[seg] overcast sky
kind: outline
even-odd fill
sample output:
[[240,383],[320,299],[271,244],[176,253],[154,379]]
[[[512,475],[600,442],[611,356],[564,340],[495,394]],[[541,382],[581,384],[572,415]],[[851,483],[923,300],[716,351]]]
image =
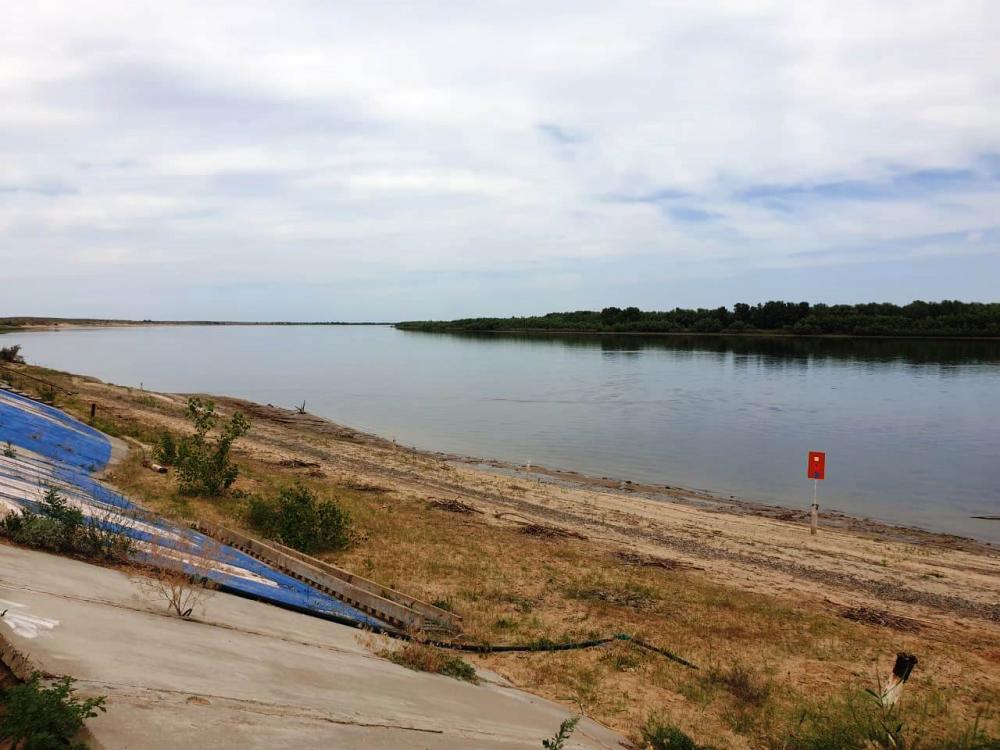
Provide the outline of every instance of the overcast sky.
[[1000,277],[1000,14],[991,0],[710,2],[278,2],[57,2],[7,2],[0,30],[0,314],[177,318],[393,320],[634,305],[655,309],[783,298],[836,302],[956,298],[997,300]]

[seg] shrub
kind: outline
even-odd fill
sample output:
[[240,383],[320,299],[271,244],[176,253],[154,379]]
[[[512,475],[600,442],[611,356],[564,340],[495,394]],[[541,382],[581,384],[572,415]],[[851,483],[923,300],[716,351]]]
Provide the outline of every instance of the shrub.
[[36,672],[24,683],[3,691],[1,704],[5,710],[0,719],[0,741],[10,741],[11,747],[29,750],[56,750],[66,748],[73,750],[85,750],[85,744],[72,741],[83,725],[84,721],[106,711],[104,704],[107,698],[103,696],[81,700],[74,694],[73,679],[66,676],[49,687],[42,686],[40,674]]
[[104,518],[91,518],[81,526],[76,536],[74,546],[76,552],[88,558],[113,562],[123,562],[129,559],[136,550],[135,541],[122,529],[124,518],[119,514],[109,511]]
[[543,740],[542,747],[546,750],[564,750],[565,745],[580,719],[580,717],[572,717],[562,722],[556,735],[549,739]]
[[213,402],[191,397],[188,403],[188,415],[195,428],[194,434],[181,440],[176,446],[176,460],[177,474],[182,490],[190,493],[217,496],[224,494],[237,478],[239,469],[230,458],[231,449],[236,440],[250,432],[250,421],[238,411],[223,425],[213,441],[208,436],[220,419]]
[[346,549],[350,543],[350,514],[334,500],[318,500],[312,490],[297,484],[280,491],[276,499],[270,500],[252,496],[249,501],[248,518],[249,524],[265,536],[306,553]]
[[0,361],[10,363],[23,363],[25,359],[20,355],[21,345],[12,345],[12,346],[0,348]]
[[222,547],[218,542],[208,539],[198,540],[185,536],[170,537],[163,536],[150,539],[147,559],[154,566],[135,569],[131,577],[143,597],[153,603],[166,606],[169,611],[183,619],[188,619],[205,600],[212,595],[217,586],[212,579],[218,569],[218,560],[222,558]]
[[397,664],[413,670],[439,674],[475,684],[479,681],[474,667],[459,656],[448,653],[439,648],[415,640],[406,643],[402,648],[382,651],[380,655]]
[[52,404],[54,404],[58,395],[56,387],[48,383],[42,383],[37,388],[38,397],[43,401]]
[[38,513],[27,510],[9,512],[0,522],[0,531],[15,542],[27,546],[60,553],[76,554],[91,559],[114,561],[126,561],[134,550],[134,541],[119,528],[128,520],[114,511],[108,511],[103,518],[85,518],[80,510],[69,505],[63,496],[54,488],[49,488],[39,506]]
[[39,513],[43,516],[63,524],[70,534],[83,524],[84,518],[82,511],[70,505],[55,487],[48,487],[40,504]]
[[772,685],[754,669],[740,664],[735,664],[725,669],[717,667],[711,668],[707,676],[708,682],[723,686],[738,702],[755,706],[762,706],[770,696]]
[[64,524],[54,519],[49,518],[27,511],[21,511],[21,513],[10,512],[3,521],[4,531],[14,542],[35,548],[43,549],[55,552],[68,552],[72,550],[72,539]]
[[693,739],[676,726],[666,722],[657,716],[650,716],[640,730],[643,741],[651,750],[709,750],[696,744]]
[[6,441],[2,451],[4,456],[8,458],[17,458],[18,453],[10,441]]
[[142,594],[149,600],[164,604],[172,613],[183,619],[190,618],[194,611],[213,590],[213,586],[209,580],[196,574],[194,575],[181,570],[162,569],[164,570],[149,571],[136,581]]
[[173,437],[169,432],[162,433],[153,449],[153,456],[157,463],[167,466],[174,466],[177,461],[177,447]]

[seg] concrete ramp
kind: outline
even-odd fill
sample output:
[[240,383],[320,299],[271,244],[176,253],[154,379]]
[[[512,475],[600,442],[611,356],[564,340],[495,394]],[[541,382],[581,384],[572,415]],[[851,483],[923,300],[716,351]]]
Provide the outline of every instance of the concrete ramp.
[[[472,684],[409,670],[372,655],[357,630],[222,593],[213,595],[191,622],[166,615],[164,607],[146,600],[126,574],[66,558],[0,545],[0,608],[9,610],[0,621],[0,642],[5,662],[23,674],[32,669],[76,678],[80,693],[108,695],[108,713],[88,723],[97,747],[146,749],[189,748],[538,748],[570,714],[565,708],[499,683]],[[620,736],[593,722],[584,719],[568,748],[619,748]]]

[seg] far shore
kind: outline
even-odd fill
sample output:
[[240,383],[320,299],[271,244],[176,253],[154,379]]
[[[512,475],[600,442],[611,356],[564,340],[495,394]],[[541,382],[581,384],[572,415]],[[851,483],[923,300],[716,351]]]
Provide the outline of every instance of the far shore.
[[451,335],[513,335],[536,336],[540,338],[564,336],[657,338],[716,338],[857,341],[877,340],[896,341],[946,341],[999,342],[1000,337],[975,336],[859,335],[831,334],[798,334],[781,331],[720,332],[646,331],[609,331],[562,329],[442,330],[402,327],[393,322],[287,321],[182,321],[70,319],[40,319],[36,322],[13,325],[7,320],[33,320],[29,318],[0,318],[0,334],[22,332],[72,330],[94,328],[189,327],[216,327],[234,326],[253,327],[286,326],[296,327],[311,326],[345,327],[354,326],[390,327],[408,333]]
[[475,335],[535,335],[539,336],[554,335],[564,336],[573,335],[619,337],[665,337],[712,338],[776,338],[799,339],[862,340],[907,340],[918,341],[923,340],[966,341],[1000,341],[1000,337],[972,336],[863,335],[831,334],[799,334],[781,331],[730,332],[636,331],[610,331],[563,329],[504,329],[478,330],[468,329],[436,330],[402,327],[392,323],[394,328],[405,332],[452,335],[470,334]]

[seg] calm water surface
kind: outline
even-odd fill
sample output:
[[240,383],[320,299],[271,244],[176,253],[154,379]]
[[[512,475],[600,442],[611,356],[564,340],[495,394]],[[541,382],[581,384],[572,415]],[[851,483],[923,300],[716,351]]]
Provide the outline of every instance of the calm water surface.
[[288,407],[306,401],[308,410],[342,423],[424,448],[581,471],[590,474],[697,488],[804,509],[813,491],[804,469],[807,450],[827,451],[828,478],[820,488],[821,505],[855,514],[1000,541],[1000,521],[973,520],[970,516],[1000,513],[1000,342],[843,341],[793,339],[498,336],[467,336],[405,332],[386,327],[266,327],[171,327],[76,330],[5,334],[2,342],[22,344],[29,361],[122,384],[176,392],[215,392]]

